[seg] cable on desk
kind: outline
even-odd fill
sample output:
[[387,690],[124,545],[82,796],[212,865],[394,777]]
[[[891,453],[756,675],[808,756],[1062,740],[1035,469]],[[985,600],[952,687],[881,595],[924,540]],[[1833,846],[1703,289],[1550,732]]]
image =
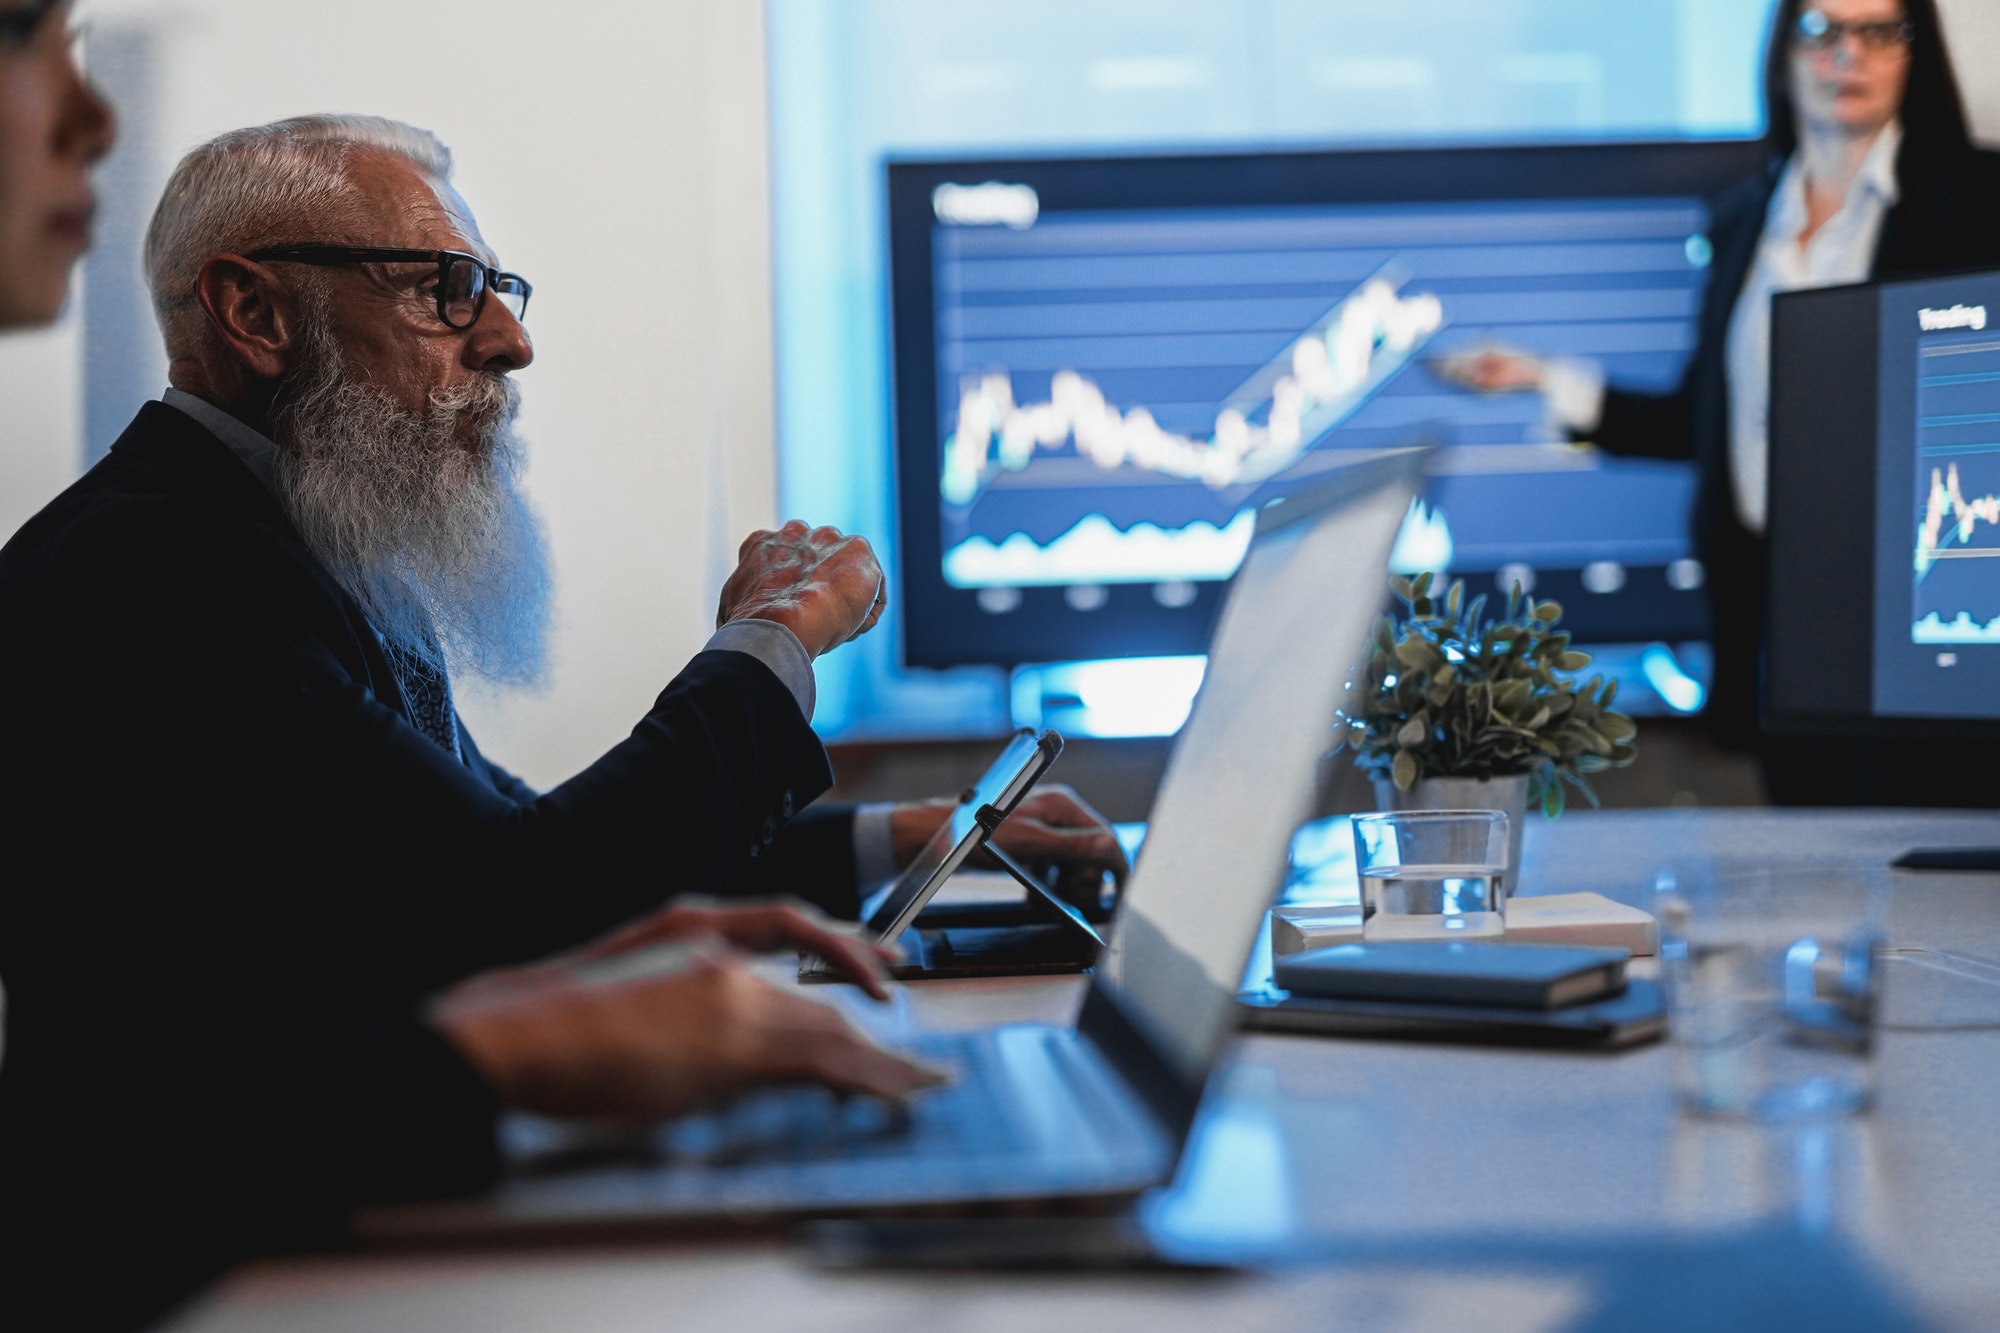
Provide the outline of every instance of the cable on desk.
[[[1884,958],[1903,958],[1940,973],[1994,989],[2000,996],[2000,965],[1946,951],[1910,946],[1891,946],[1882,951]],[[1876,1031],[1906,1033],[1951,1033],[2000,1032],[2000,1014],[1990,1019],[1919,1022],[1875,1022]]]

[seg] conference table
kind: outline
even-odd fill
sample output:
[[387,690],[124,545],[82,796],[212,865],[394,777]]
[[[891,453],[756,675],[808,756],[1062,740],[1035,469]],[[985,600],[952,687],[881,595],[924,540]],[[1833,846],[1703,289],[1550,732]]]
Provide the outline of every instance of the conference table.
[[[1876,1047],[1877,1100],[1858,1116],[1775,1125],[1691,1115],[1676,1103],[1670,1041],[1611,1052],[1387,1040],[1243,1034],[1213,1079],[1175,1184],[1144,1201],[1149,1224],[1187,1264],[1062,1271],[844,1269],[783,1234],[620,1236],[617,1240],[383,1248],[255,1263],[234,1272],[169,1324],[174,1333],[250,1333],[254,1330],[649,1330],[669,1327],[858,1329],[1175,1328],[1991,1328],[2000,1325],[2000,873],[1889,871],[1888,861],[1911,846],[2000,846],[2000,814],[1923,811],[1658,810],[1572,813],[1527,828],[1521,878],[1524,893],[1597,892],[1645,907],[1659,870],[1697,856],[1718,871],[1773,868],[1881,875],[1889,897],[1884,1027]],[[879,1037],[1013,1021],[1066,1021],[1080,997],[1080,979],[1061,977],[918,983],[900,987],[887,1006],[843,1001]]]

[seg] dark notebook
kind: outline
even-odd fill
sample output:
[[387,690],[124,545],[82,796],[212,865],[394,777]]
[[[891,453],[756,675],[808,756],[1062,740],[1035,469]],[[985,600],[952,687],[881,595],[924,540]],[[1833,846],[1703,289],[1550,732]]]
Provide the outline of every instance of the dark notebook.
[[1498,1005],[1320,998],[1272,990],[1244,994],[1238,998],[1246,1028],[1286,1033],[1590,1048],[1618,1048],[1654,1039],[1666,1030],[1666,1010],[1658,983],[1632,979],[1624,990],[1608,998],[1556,1008],[1518,1008]]
[[1300,996],[1552,1009],[1609,996],[1623,989],[1629,953],[1624,949],[1469,941],[1389,941],[1332,946],[1279,957],[1274,962],[1275,985]]

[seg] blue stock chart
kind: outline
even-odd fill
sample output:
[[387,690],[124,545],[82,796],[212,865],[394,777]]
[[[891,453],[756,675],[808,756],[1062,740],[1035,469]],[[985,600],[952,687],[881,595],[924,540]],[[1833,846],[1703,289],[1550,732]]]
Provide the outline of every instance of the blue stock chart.
[[[1920,339],[1918,344],[1915,503],[1914,584],[1912,642],[1922,644],[2000,643],[2000,339],[1978,329]],[[1947,320],[1953,310],[1923,312]]]
[[1619,384],[1663,389],[1676,381],[1691,346],[1708,254],[1700,199],[1664,197],[1066,213],[1015,226],[937,225],[933,237],[944,580],[958,588],[1218,580],[1234,572],[1258,504],[1321,471],[1342,452],[1426,440],[1447,445],[1418,537],[1455,569],[1494,569],[1512,560],[1578,568],[1596,559],[1662,566],[1685,554],[1685,477],[1653,467],[1624,468],[1555,441],[1539,396],[1469,393],[1435,373],[1438,360],[1500,342],[1546,356],[1592,357]]

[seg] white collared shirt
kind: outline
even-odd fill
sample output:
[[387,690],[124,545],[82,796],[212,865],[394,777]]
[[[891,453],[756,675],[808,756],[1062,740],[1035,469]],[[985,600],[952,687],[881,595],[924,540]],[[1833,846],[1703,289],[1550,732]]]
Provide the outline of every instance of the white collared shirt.
[[1892,121],[1879,135],[1847,191],[1840,208],[1802,247],[1799,242],[1808,218],[1803,168],[1797,154],[1789,161],[1769,205],[1757,253],[1731,316],[1726,351],[1730,406],[1729,456],[1733,498],[1739,518],[1752,532],[1763,533],[1768,509],[1768,420],[1772,297],[1777,293],[1866,281],[1870,275],[1884,218],[1899,196],[1894,167],[1901,138],[1900,124]]

